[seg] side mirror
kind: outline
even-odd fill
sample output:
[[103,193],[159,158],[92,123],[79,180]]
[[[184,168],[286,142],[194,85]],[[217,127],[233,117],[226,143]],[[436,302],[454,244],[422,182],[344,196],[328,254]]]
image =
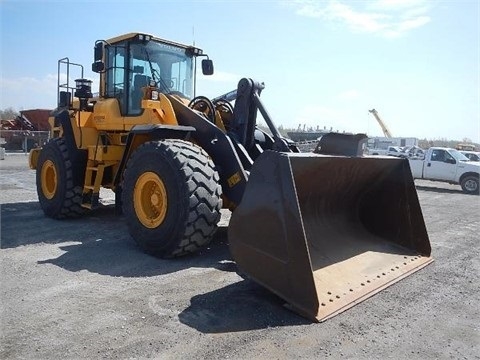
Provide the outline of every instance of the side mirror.
[[102,41],[98,41],[95,43],[94,50],[94,61],[92,64],[92,71],[97,73],[102,72],[105,68],[105,66],[103,62],[104,52],[104,42]]
[[92,63],[92,72],[94,72],[98,73],[104,71],[105,67],[104,63],[101,61],[96,62]]
[[104,49],[104,43],[100,41],[98,41],[95,43],[94,52],[94,62],[103,61]]
[[211,75],[215,72],[214,71],[213,61],[209,59],[203,59],[202,62],[202,73],[205,75]]
[[448,158],[444,160],[446,161],[444,162],[451,164],[456,164],[456,160],[454,159]]

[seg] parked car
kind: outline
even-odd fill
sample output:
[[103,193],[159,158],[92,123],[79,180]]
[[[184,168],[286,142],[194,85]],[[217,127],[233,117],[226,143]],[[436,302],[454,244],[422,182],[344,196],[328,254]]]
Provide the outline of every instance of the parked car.
[[397,146],[388,146],[388,148],[387,149],[369,148],[368,151],[368,155],[384,155],[400,157],[405,157],[402,152],[401,148]]
[[449,148],[433,147],[427,150],[424,159],[409,159],[409,162],[413,177],[416,179],[423,179],[446,182],[453,184],[459,184],[464,192],[470,194],[479,194],[480,162],[469,161],[469,159],[457,150]]
[[425,150],[417,146],[407,146],[402,149],[402,154],[404,155],[400,157],[411,158],[419,158],[423,159],[425,156]]
[[460,153],[461,153],[467,157],[470,161],[480,161],[480,152],[468,151],[460,151]]

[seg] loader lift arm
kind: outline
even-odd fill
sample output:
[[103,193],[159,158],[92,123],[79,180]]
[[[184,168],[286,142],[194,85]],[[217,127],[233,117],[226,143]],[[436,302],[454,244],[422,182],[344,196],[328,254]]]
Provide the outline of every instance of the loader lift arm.
[[[259,95],[265,85],[248,78],[244,78],[239,81],[237,90],[228,93],[212,100],[214,104],[221,100],[226,101],[236,100],[233,110],[233,119],[228,125],[226,134],[222,131],[209,120],[186,106],[173,96],[167,95],[175,111],[180,125],[196,127],[191,137],[204,148],[217,165],[220,176],[220,180],[224,193],[233,204],[238,205],[242,199],[248,179],[248,174],[255,160],[265,150],[275,150],[281,152],[299,152],[293,144],[288,144],[286,139],[282,138],[262,103]],[[257,111],[260,111],[272,133],[273,138],[268,134],[260,131],[256,126]]]
[[255,134],[257,110],[259,110],[273,136],[274,142],[274,146],[272,150],[283,152],[292,152],[284,139],[281,136],[263,104],[260,99],[260,93],[265,87],[264,83],[260,83],[248,78],[245,78],[239,81],[234,110],[234,117],[233,132],[238,138],[239,142],[243,144],[248,152],[255,144]]

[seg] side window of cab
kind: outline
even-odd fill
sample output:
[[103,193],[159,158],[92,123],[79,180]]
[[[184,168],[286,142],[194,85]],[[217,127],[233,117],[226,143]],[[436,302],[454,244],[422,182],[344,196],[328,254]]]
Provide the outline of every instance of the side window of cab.
[[451,162],[455,160],[453,156],[448,152],[445,152],[445,161],[447,162]]
[[118,100],[121,114],[125,114],[126,110],[126,99],[127,95],[125,87],[125,55],[126,51],[124,46],[107,46],[106,79],[106,85],[105,98],[114,98]]
[[431,160],[432,161],[444,162],[445,160],[445,150],[437,149],[436,149],[432,151]]

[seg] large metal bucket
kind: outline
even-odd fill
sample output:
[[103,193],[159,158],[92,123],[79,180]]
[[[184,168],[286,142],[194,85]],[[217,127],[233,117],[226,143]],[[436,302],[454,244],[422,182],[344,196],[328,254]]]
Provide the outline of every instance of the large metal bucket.
[[232,215],[228,232],[231,252],[239,268],[249,276],[287,301],[293,310],[315,321],[323,321],[343,311],[432,262],[430,245],[416,191],[407,160],[395,158],[341,157],[311,154],[289,154],[266,151],[257,159],[252,169],[242,201]]

